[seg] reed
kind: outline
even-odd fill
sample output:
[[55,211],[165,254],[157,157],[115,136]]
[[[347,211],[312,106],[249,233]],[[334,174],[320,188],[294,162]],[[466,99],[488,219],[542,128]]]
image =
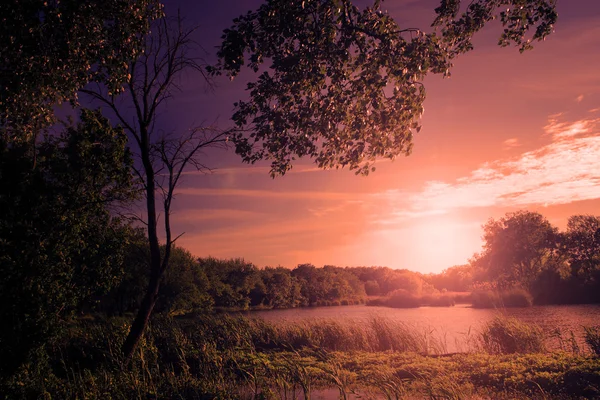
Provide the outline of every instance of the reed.
[[584,336],[586,343],[592,352],[595,356],[600,357],[600,325],[595,325],[597,326],[584,327]]
[[499,315],[485,325],[481,333],[481,341],[482,349],[487,352],[493,354],[532,353],[540,353],[545,351],[544,338],[544,332],[539,326],[525,323],[515,318]]
[[[543,350],[538,328],[499,315],[481,333],[481,348],[489,352],[430,356],[444,351],[442,347],[435,349],[433,334],[381,316],[353,324],[329,320],[275,324],[236,316],[220,315],[191,319],[154,318],[147,333],[130,363],[125,363],[118,351],[128,331],[125,320],[87,321],[75,325],[64,337],[48,346],[46,357],[25,367],[8,381],[0,381],[0,392],[7,398],[87,398],[140,399],[211,398],[278,399],[315,398],[333,389],[343,397],[369,398],[371,392],[375,398],[528,398],[534,397],[589,398],[597,396],[597,384],[600,380],[600,358],[568,353],[538,353]],[[591,337],[598,339],[598,328],[593,328]],[[533,353],[509,355],[499,353]]]
[[247,320],[248,325],[242,324],[237,329],[250,329],[249,335],[254,346],[259,349],[301,350],[307,348],[318,349],[330,351],[366,351],[370,352],[385,351],[416,352],[425,354],[429,352],[438,352],[437,339],[423,332],[400,321],[396,321],[377,316],[356,323],[325,319],[310,321],[271,324],[259,319]]

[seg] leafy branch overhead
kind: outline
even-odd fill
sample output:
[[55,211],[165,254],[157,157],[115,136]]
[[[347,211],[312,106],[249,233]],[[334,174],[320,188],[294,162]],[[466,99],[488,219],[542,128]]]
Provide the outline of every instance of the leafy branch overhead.
[[54,105],[66,102],[77,105],[77,91],[90,82],[100,82],[106,85],[112,93],[117,94],[123,91],[123,82],[127,80],[128,65],[140,55],[143,38],[149,32],[150,22],[163,15],[162,5],[154,0],[127,1],[123,0],[32,0],[28,1],[0,1],[0,45],[2,49],[0,60],[0,134],[14,141],[35,138],[40,130],[55,122]]
[[[442,0],[431,32],[401,27],[382,8],[382,2],[378,0],[370,7],[360,9],[349,0],[269,0],[256,10],[236,18],[232,27],[224,31],[217,65],[208,69],[213,74],[226,74],[234,79],[245,66],[259,74],[256,80],[247,84],[249,99],[235,103],[234,121],[239,131],[232,138],[243,160],[251,163],[264,159],[271,160],[271,176],[286,174],[296,158],[309,156],[322,168],[347,167],[359,174],[367,174],[374,169],[373,164],[378,157],[391,159],[411,152],[413,134],[419,132],[425,92],[422,81],[428,73],[448,75],[454,57],[472,49],[472,36],[491,20],[498,17],[505,29],[498,40],[501,45],[515,44],[521,51],[531,48],[531,41],[544,39],[552,30],[557,17],[553,0],[473,0],[461,14],[460,0]],[[527,37],[533,27],[535,32]]]

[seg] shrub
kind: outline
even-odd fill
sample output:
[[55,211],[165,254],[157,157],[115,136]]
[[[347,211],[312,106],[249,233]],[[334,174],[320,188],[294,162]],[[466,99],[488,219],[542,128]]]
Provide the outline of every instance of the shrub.
[[537,325],[525,323],[515,318],[498,315],[491,321],[485,325],[481,334],[481,343],[484,351],[493,354],[528,353],[537,353],[545,351],[543,330]]
[[399,289],[392,292],[385,301],[384,305],[395,308],[415,308],[420,306],[420,299],[416,296],[403,289]]
[[380,297],[376,297],[378,298],[373,298],[367,299],[365,304],[368,306],[385,306],[384,301],[385,303],[385,299]]
[[496,292],[488,291],[477,291],[472,293],[471,300],[472,298],[472,306],[475,308],[495,308],[500,306],[500,298]]
[[600,325],[595,325],[597,326],[583,327],[585,332],[584,337],[587,344],[592,351],[596,356],[600,356]]

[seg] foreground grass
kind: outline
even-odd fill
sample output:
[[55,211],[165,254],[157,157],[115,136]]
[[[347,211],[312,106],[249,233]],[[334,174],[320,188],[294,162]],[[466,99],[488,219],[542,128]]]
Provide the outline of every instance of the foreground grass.
[[[353,393],[365,396],[384,396],[387,388],[402,397],[416,396],[426,398],[464,398],[479,397],[502,398],[597,398],[600,394],[600,360],[585,356],[562,353],[515,355],[493,355],[480,353],[460,354],[439,357],[425,356],[413,353],[355,353],[335,352],[322,356],[302,356],[296,353],[281,353],[264,355],[272,365],[283,365],[293,359],[295,364],[303,363],[312,366],[313,374],[310,378],[318,385],[335,385],[343,395]],[[301,380],[293,373],[289,378],[300,387]]]
[[600,398],[600,359],[589,354],[543,352],[536,339],[542,340],[536,327],[527,327],[515,320],[499,318],[482,331],[478,346],[473,346],[471,353],[443,355],[430,346],[428,338],[404,325],[377,317],[361,325],[342,324],[331,321],[274,325],[258,320],[220,316],[180,320],[156,318],[131,362],[126,364],[120,357],[118,349],[127,331],[126,321],[117,319],[102,321],[79,321],[61,338],[48,346],[45,353],[14,376],[1,382],[0,392],[7,398],[140,399],[279,399],[310,398],[324,389],[334,390],[342,399],[354,395],[365,399],[428,398]]

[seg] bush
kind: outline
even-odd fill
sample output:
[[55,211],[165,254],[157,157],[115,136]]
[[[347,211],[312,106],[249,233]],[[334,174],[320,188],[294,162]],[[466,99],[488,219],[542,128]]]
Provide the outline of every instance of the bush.
[[379,297],[375,297],[377,298],[370,298],[366,300],[365,304],[368,306],[385,306],[385,298]]
[[384,305],[395,308],[415,308],[420,307],[421,303],[419,298],[413,294],[403,289],[399,289],[392,292],[384,302]]
[[475,308],[496,308],[500,306],[500,299],[499,295],[495,292],[489,291],[476,291],[478,292],[473,292],[471,297],[472,301],[472,306]]
[[525,323],[515,318],[498,315],[491,321],[485,325],[481,334],[481,342],[483,350],[489,353],[494,354],[527,353],[539,353],[545,351],[543,330],[537,325]]
[[585,332],[584,337],[587,344],[592,351],[595,355],[600,357],[600,325],[589,327],[584,327]]

